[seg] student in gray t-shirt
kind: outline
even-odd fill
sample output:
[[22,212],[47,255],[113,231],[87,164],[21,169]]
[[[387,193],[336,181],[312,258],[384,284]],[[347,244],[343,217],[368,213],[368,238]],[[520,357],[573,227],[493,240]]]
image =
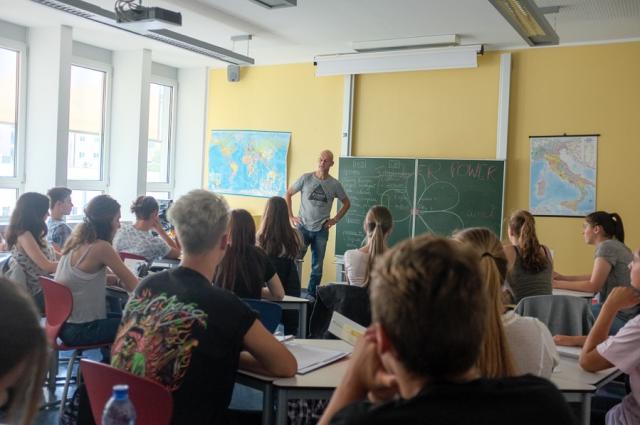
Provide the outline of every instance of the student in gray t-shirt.
[[[346,213],[350,206],[350,202],[340,182],[329,174],[329,170],[334,163],[332,151],[325,150],[320,153],[317,171],[304,174],[289,187],[285,196],[287,202],[289,215],[292,223],[300,232],[304,242],[300,255],[300,259],[304,257],[309,246],[311,246],[312,256],[311,274],[307,290],[308,294],[315,297],[317,286],[320,284],[329,228],[337,223]],[[294,216],[292,208],[292,195],[301,192],[301,203],[298,216]],[[339,199],[343,205],[334,218],[329,217],[335,197]]]
[[[633,257],[631,251],[624,243],[624,229],[621,217],[616,213],[608,213],[604,211],[597,211],[586,216],[583,233],[585,242],[596,247],[594,265],[590,275],[570,276],[555,274],[553,284],[554,288],[597,293],[599,303],[592,306],[593,314],[597,317],[604,302],[613,288],[619,286],[630,286],[630,275],[628,267]],[[613,335],[629,320],[638,313],[638,306],[628,309],[622,310],[618,313],[610,330]]]

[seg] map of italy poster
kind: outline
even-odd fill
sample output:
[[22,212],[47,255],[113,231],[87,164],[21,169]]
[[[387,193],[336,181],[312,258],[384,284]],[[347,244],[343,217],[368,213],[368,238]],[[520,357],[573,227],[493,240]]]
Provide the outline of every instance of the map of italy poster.
[[207,188],[218,193],[264,197],[281,196],[286,192],[287,172],[287,161],[288,149],[292,133],[286,132],[236,130],[213,130],[207,145]]
[[594,211],[596,207],[597,135],[587,135],[585,136],[543,136],[530,138],[530,179],[529,198],[530,210],[532,214],[546,216],[584,216]]

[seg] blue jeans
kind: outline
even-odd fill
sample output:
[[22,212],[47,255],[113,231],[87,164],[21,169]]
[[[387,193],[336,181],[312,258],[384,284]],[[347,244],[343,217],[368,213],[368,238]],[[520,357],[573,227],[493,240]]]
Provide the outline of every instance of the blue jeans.
[[308,247],[311,246],[312,259],[311,268],[311,272],[307,292],[311,296],[315,297],[317,287],[321,282],[323,270],[323,265],[328,237],[329,231],[328,229],[323,227],[321,230],[315,231],[310,231],[304,228],[304,226],[299,226],[298,229],[302,236],[303,242],[303,246],[299,255],[300,260],[305,257]]

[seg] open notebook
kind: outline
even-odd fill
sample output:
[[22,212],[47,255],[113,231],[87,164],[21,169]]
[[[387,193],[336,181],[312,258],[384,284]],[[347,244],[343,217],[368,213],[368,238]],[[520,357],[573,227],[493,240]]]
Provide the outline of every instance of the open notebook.
[[349,354],[348,352],[321,348],[297,343],[295,341],[291,341],[284,344],[296,359],[298,364],[298,374],[305,374],[329,364],[346,356]]

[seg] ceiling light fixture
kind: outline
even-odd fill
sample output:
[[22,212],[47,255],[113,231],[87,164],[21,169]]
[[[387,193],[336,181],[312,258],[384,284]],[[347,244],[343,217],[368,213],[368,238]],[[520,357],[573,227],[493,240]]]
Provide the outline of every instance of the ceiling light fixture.
[[297,6],[297,0],[249,0],[265,8],[270,9],[274,9]]
[[543,13],[557,13],[560,8],[539,8],[533,0],[489,0],[489,1],[530,46],[553,45],[559,44],[559,38],[557,34],[545,17]]
[[235,65],[254,65],[254,59],[206,42],[166,29],[151,29],[151,25],[140,25],[136,27],[132,27],[126,23],[119,23],[115,12],[107,10],[88,2],[81,0],[32,0],[32,1],[52,8],[122,30],[184,49]]
[[393,39],[377,40],[353,42],[351,44],[354,51],[361,52],[384,51],[390,50],[409,49],[414,49],[428,47],[442,47],[457,46],[459,43],[459,38],[457,34],[448,34],[446,35],[424,36],[405,38]]
[[316,66],[316,76],[324,76],[358,74],[394,72],[459,68],[477,68],[477,55],[483,53],[483,45],[470,45],[446,48],[404,49],[378,52],[325,55],[316,56],[313,61]]

